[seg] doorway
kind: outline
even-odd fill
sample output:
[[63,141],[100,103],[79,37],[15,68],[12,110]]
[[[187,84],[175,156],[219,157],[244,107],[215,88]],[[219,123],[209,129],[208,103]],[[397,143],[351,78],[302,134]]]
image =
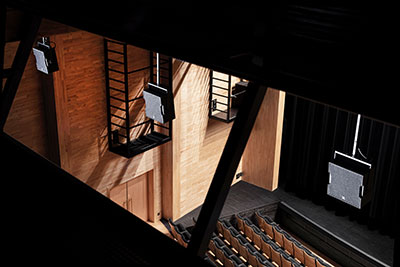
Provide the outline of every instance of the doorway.
[[111,200],[112,200],[144,221],[148,221],[149,219],[150,202],[149,199],[151,188],[149,184],[151,177],[150,172],[147,172],[128,181],[124,183],[118,185],[114,187],[110,190],[109,196]]

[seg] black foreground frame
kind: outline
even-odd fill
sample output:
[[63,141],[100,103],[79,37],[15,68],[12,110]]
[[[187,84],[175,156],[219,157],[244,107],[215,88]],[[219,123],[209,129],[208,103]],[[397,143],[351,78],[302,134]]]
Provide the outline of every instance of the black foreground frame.
[[[6,18],[7,12],[5,4],[0,4],[0,45],[0,76],[1,80],[0,93],[0,130],[2,133],[19,85],[33,45],[37,37],[36,35],[42,20],[39,16],[28,14],[25,23],[26,30],[20,42],[11,67],[10,69],[4,69],[5,38],[6,26]],[[6,79],[3,89],[3,79]]]
[[[65,5],[62,10],[57,2],[52,4],[28,1],[9,0],[11,1],[4,1],[11,6],[25,11],[29,14],[35,14],[40,17],[46,18],[78,28],[132,44],[151,49],[156,43],[157,47],[157,51],[203,66],[224,71],[228,70],[233,74],[242,76],[247,79],[254,80],[263,84],[267,83],[274,88],[282,89],[289,93],[291,93],[336,106],[361,113],[363,112],[370,117],[386,121],[395,125],[399,125],[399,117],[397,112],[393,112],[394,105],[397,98],[391,97],[391,86],[380,95],[373,90],[368,89],[376,89],[376,83],[372,83],[369,79],[367,83],[362,83],[358,92],[362,91],[365,96],[365,101],[345,101],[343,96],[349,90],[354,89],[354,81],[359,82],[358,76],[353,75],[352,83],[344,84],[340,83],[342,86],[331,86],[324,81],[328,79],[322,79],[321,82],[316,82],[291,75],[291,73],[284,73],[274,72],[274,69],[263,68],[259,70],[251,65],[242,63],[235,65],[235,60],[224,61],[225,57],[213,59],[212,56],[205,57],[200,54],[193,53],[194,49],[187,49],[191,54],[184,53],[180,46],[167,46],[168,42],[162,43],[161,34],[157,40],[157,31],[153,36],[149,35],[150,31],[146,31],[147,37],[143,38],[143,34],[131,27],[124,27],[125,31],[121,30],[117,31],[114,29],[122,29],[125,25],[123,20],[116,20],[116,22],[107,24],[104,21],[104,14],[115,14],[119,18],[122,12],[110,12],[110,6],[106,6],[98,12],[88,12],[83,8],[77,9],[75,5],[70,5],[68,12],[64,9],[69,7]],[[137,18],[145,18],[142,22],[152,22],[158,16],[149,16],[149,14],[140,11],[152,11],[145,6],[135,5],[135,11],[137,10],[140,16],[134,12],[126,12],[130,17]],[[340,39],[338,42],[339,46],[333,46],[334,51],[345,52],[341,54],[337,53],[343,57],[352,56],[348,58],[355,58],[354,62],[358,62],[359,57],[354,57],[352,46],[348,51],[340,48],[342,43]],[[160,16],[159,20],[164,19],[167,15],[170,16],[171,12],[167,12],[174,10],[176,6],[170,3],[166,3],[160,10],[159,15],[166,15],[164,16]],[[199,250],[201,242],[195,240],[201,240],[200,234],[197,233],[189,247],[191,251],[197,254],[198,248]],[[236,26],[247,26],[241,30],[251,32],[255,23],[249,23],[247,19],[242,19],[243,23]],[[179,14],[187,14],[188,21],[186,22],[187,26],[198,22],[196,16],[191,19],[190,12],[183,11]],[[382,65],[376,64],[366,64],[362,61],[355,66],[367,66],[361,70],[371,69],[375,69],[370,66],[375,65],[380,69]],[[361,54],[365,55],[364,51],[377,44],[370,41],[370,46],[366,45],[364,50],[360,49],[360,46],[354,46],[355,49],[362,51]],[[268,30],[271,21],[276,21],[267,16],[263,16],[269,20],[260,24]],[[253,17],[257,12],[257,5],[248,12],[242,12],[247,15]],[[292,40],[292,37],[287,44],[297,47],[300,41],[305,40],[304,38],[300,40]],[[213,193],[212,188],[216,188],[214,179],[210,188],[207,198],[211,195],[215,197],[218,193]],[[269,15],[275,15],[288,14],[284,12],[274,12],[275,5],[271,7]],[[275,32],[282,34],[278,36],[285,36],[288,31],[285,27],[280,30]],[[246,4],[241,3],[239,8],[242,10],[249,8],[252,3]],[[338,66],[329,57],[326,61],[328,66]],[[342,73],[339,75],[335,72],[334,82],[341,81]],[[7,117],[8,111],[2,108],[1,112],[2,124],[4,116]],[[249,40],[246,39],[246,43],[255,44],[264,39]],[[374,103],[380,103],[384,100],[388,102],[380,106],[383,110],[375,107]],[[200,225],[206,221],[205,216],[201,216],[201,220],[196,228],[200,229]],[[399,240],[396,235],[394,252],[399,246]],[[394,257],[395,267],[399,259],[399,254],[395,253]],[[290,3],[285,5],[277,5],[283,10],[290,7]],[[291,66],[296,64],[296,60],[288,60],[286,63]],[[331,20],[334,26],[344,20],[339,20]],[[202,38],[197,32],[196,38],[193,38],[196,42]],[[368,76],[371,72],[365,73],[361,71],[357,73],[362,73],[363,77]],[[315,75],[322,75],[329,72],[329,68],[328,71],[322,71]],[[387,42],[382,42],[381,38],[375,38],[378,42],[387,44]],[[370,34],[371,27],[366,23],[364,23],[368,29]],[[300,24],[304,19],[298,20],[293,22]],[[214,54],[219,53],[218,49],[213,49]],[[371,62],[371,57],[365,57],[368,62]],[[375,54],[379,54],[379,58],[387,58],[378,53]],[[11,101],[5,101],[12,104],[13,97],[10,97]],[[355,70],[354,66],[350,64],[350,69]],[[299,59],[299,57],[288,57],[291,59]],[[356,21],[366,22],[362,18]],[[321,87],[324,89],[323,94],[320,93]],[[180,35],[186,33],[183,31],[179,31]],[[352,35],[357,37],[356,41],[360,39],[358,35]],[[267,40],[275,39],[273,35]],[[211,204],[206,198],[207,206]],[[203,18],[205,13],[199,12]],[[187,38],[179,38],[179,40],[187,40]],[[210,209],[203,206],[204,211]],[[19,69],[18,72],[22,74],[23,70]],[[179,22],[184,21],[179,16]],[[381,29],[379,26],[372,29]],[[318,8],[324,12],[326,11],[322,8]],[[374,15],[374,21],[381,21],[376,19]],[[189,43],[185,48],[191,47]],[[268,49],[268,51],[276,51],[273,49]],[[0,5],[3,8],[6,3]],[[213,21],[209,19],[211,26]],[[340,27],[340,29],[346,29],[346,27]],[[171,27],[174,32],[176,28]],[[175,38],[171,38],[168,40],[175,40]],[[308,54],[301,53],[307,57]],[[79,15],[79,12],[86,15]],[[310,38],[311,41],[317,38]],[[269,67],[275,64],[268,64]],[[78,11],[78,16],[74,14]],[[382,19],[382,23],[387,22]],[[231,21],[226,21],[227,25]],[[344,62],[340,62],[342,67]],[[201,229],[196,231],[201,233]],[[381,77],[379,74],[374,76]],[[355,99],[353,96],[348,98]],[[219,9],[214,12],[220,12]],[[237,23],[236,17],[233,17]],[[214,19],[215,22],[221,22]],[[382,89],[386,86],[380,86]],[[241,46],[240,42],[237,47]],[[112,5],[116,7],[120,5]],[[25,28],[29,28],[28,24]],[[375,12],[370,13],[375,15]],[[366,16],[367,20],[370,17]],[[209,32],[208,27],[206,32]],[[154,27],[150,29],[154,30]],[[371,32],[376,33],[376,31]]]
[[203,257],[208,247],[209,241],[214,230],[227,196],[240,160],[248,140],[267,89],[267,87],[258,84],[250,83],[229,135],[209,189],[205,200],[199,215],[198,220],[194,228],[188,248],[190,252],[198,256]]

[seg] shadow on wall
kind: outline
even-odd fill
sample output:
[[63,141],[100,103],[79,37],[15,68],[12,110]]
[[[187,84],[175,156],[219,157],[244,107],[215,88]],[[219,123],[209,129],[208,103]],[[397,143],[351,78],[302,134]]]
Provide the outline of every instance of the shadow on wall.
[[143,153],[132,158],[128,159],[122,157],[109,151],[108,149],[107,128],[104,128],[98,138],[98,160],[96,165],[86,181],[89,186],[103,194],[105,193],[106,188],[111,188],[115,186],[120,184],[122,180],[127,177],[126,176],[129,169],[129,177],[135,177],[136,172],[138,168],[143,157]]
[[181,87],[183,82],[189,71],[192,65],[193,64],[189,63],[179,60],[175,59],[173,63],[173,87],[177,89],[173,92],[174,98],[174,100]]

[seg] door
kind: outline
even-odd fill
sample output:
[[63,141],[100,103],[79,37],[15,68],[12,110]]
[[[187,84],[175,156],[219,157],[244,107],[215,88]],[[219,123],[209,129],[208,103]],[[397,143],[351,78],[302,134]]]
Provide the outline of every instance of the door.
[[127,187],[126,183],[122,184],[121,184],[115,187],[110,190],[110,199],[118,204],[124,208],[127,209]]
[[145,221],[149,220],[148,219],[148,192],[147,177],[147,173],[137,177],[127,182],[127,209],[138,217]]

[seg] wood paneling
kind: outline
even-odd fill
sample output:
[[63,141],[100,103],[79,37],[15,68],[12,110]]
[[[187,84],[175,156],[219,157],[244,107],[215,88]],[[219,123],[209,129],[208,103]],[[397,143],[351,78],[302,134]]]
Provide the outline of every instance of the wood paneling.
[[153,208],[154,200],[153,202],[154,196],[153,191],[151,187],[152,171],[141,175],[124,183],[118,185],[112,188],[109,193],[109,198],[138,217],[145,221],[155,221],[150,219]]
[[243,180],[271,191],[275,190],[278,186],[278,180],[281,142],[283,122],[283,118],[285,94],[284,92],[268,88],[267,92],[265,96],[255,124],[243,155]]
[[67,91],[65,85],[65,70],[64,43],[64,35],[56,35],[51,37],[53,41],[56,45],[56,54],[59,67],[59,71],[52,73],[55,103],[57,126],[58,137],[60,160],[60,167],[67,171],[71,172],[71,168],[70,157],[68,156],[68,152],[70,141],[70,126],[68,104],[68,100]]
[[[147,192],[147,214],[141,213],[142,217],[155,222],[159,221],[161,216],[176,219],[197,207],[203,203],[228,135],[232,125],[208,118],[209,98],[209,70],[205,68],[177,60],[173,64],[174,72],[173,89],[175,104],[176,118],[173,122],[173,132],[172,141],[129,159],[120,156],[108,151],[104,70],[103,38],[83,31],[78,31],[50,36],[55,43],[60,70],[53,74],[53,80],[59,140],[60,161],[63,168],[101,193],[110,196],[115,193],[119,185],[129,183],[141,176],[147,177],[146,183],[140,184],[138,191]],[[14,135],[21,134],[21,138],[30,141],[30,136],[39,134],[45,136],[42,98],[37,74],[32,60],[29,65],[35,75],[28,76],[29,83],[22,81],[23,88],[17,95],[16,107],[11,115],[13,126],[7,125]],[[148,51],[128,46],[129,60],[133,68],[146,66],[150,63]],[[148,71],[143,71],[132,76],[132,95],[140,94],[147,81]],[[23,118],[30,126],[28,131],[19,123],[18,114],[23,107],[25,117],[32,118],[32,122]],[[265,134],[265,129],[275,129],[273,121],[257,126],[257,134],[261,136]],[[262,113],[266,116],[270,112],[267,107]],[[41,144],[36,147],[45,148],[46,144]],[[260,150],[256,148],[246,148],[249,154],[251,149]],[[254,159],[254,161],[260,164],[261,159]],[[34,94],[34,98],[28,98],[29,94]],[[44,137],[35,140],[45,141]],[[237,172],[242,170],[241,163]],[[276,152],[273,157],[276,163]],[[137,114],[138,118],[145,114]],[[30,75],[30,70],[24,74]]]
[[[4,129],[5,132],[14,138],[27,146],[44,157],[48,156],[48,147],[44,109],[40,78],[40,74],[36,69],[35,57],[31,54],[29,58],[18,89],[7,120]],[[11,42],[6,44],[5,51],[4,68],[10,68],[19,42]]]
[[[183,215],[197,207],[203,203],[228,135],[232,125],[208,118],[209,98],[209,70],[205,68],[185,62],[177,61],[175,66],[177,73],[174,79],[174,92],[180,94],[180,99],[179,110],[176,111],[178,123],[180,122],[180,127],[174,127],[173,134],[180,137],[173,142],[179,142],[174,152],[173,156],[178,155],[177,162],[178,162],[180,187],[180,214]],[[239,166],[238,171],[242,168]]]
[[[104,64],[103,37],[81,31],[70,33],[50,37],[56,44],[56,51],[59,62],[60,70],[54,76],[58,126],[62,167],[81,180],[101,193],[106,195],[113,188],[143,174],[150,172],[153,179],[149,179],[148,191],[153,193],[153,204],[147,216],[151,220],[158,220],[161,216],[161,182],[160,151],[159,147],[129,159],[122,157],[108,151],[107,137],[105,81],[104,76]],[[131,62],[141,66],[148,64],[149,59],[148,54],[139,49],[129,46],[128,53]],[[142,78],[137,73],[135,79],[145,79],[146,73],[142,72]],[[144,84],[143,80],[140,85],[137,90],[143,89]]]
[[172,135],[172,141],[163,145],[162,148],[162,193],[163,213],[163,217],[175,220],[180,217],[180,143],[180,133],[179,129],[181,128],[181,117],[180,113],[181,107],[181,93],[178,85],[182,79],[182,76],[185,72],[180,61],[178,60],[173,60],[173,88],[174,104],[176,117],[172,123],[173,134]]
[[127,183],[122,183],[124,184],[120,184],[111,189],[109,194],[109,198],[122,207],[126,209],[127,209]]
[[144,174],[131,180],[127,182],[127,203],[128,205],[127,209],[138,217],[145,221],[149,220],[148,219],[148,187],[147,174]]
[[155,193],[156,188],[155,187],[154,175],[154,171],[152,170],[146,173],[147,177],[147,188],[148,204],[147,202],[148,208],[148,222],[156,222],[156,224],[161,217],[161,211],[156,212],[155,207],[155,203],[158,203],[158,199],[155,198],[160,198],[160,189],[157,193],[157,196]]
[[59,137],[58,133],[58,129],[56,111],[54,88],[53,78],[53,74],[47,75],[43,73],[40,73],[41,79],[43,98],[43,102],[45,117],[47,134],[48,148],[47,147],[48,153],[48,159],[57,165],[61,167],[60,157],[58,137]]

